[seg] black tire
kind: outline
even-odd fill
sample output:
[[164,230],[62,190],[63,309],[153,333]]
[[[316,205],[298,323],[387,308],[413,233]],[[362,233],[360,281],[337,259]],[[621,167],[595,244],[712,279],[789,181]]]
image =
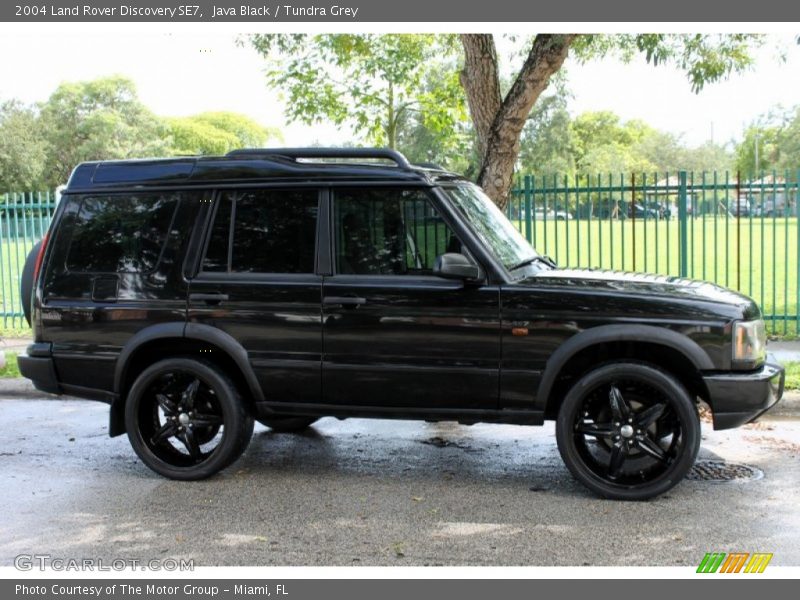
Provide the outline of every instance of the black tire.
[[700,443],[700,423],[693,399],[682,384],[672,375],[654,366],[632,362],[616,362],[603,365],[582,376],[568,392],[559,411],[556,427],[558,448],[564,462],[575,478],[595,493],[606,498],[624,500],[644,500],[660,495],[682,481],[695,462]]
[[290,416],[273,416],[268,418],[259,418],[258,422],[272,429],[273,431],[281,433],[291,433],[300,432],[306,429],[312,424],[318,420],[318,417]]
[[33,246],[27,257],[21,274],[20,283],[20,297],[24,316],[29,326],[31,325],[31,309],[33,289],[34,283],[33,279],[36,260],[43,241],[40,241]]
[[168,478],[180,480],[198,480],[207,478],[228,466],[240,457],[251,440],[254,424],[253,417],[246,408],[233,381],[215,365],[189,358],[170,358],[151,365],[138,376],[127,395],[125,410],[125,424],[132,447],[143,462],[154,471]]

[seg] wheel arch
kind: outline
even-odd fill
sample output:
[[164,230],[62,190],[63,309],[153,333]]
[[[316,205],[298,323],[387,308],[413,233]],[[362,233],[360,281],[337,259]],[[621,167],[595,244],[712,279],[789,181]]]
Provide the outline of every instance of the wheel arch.
[[194,323],[175,322],[157,324],[146,328],[137,333],[125,344],[116,361],[114,379],[115,400],[111,403],[109,433],[111,437],[125,433],[124,412],[127,391],[135,378],[148,366],[163,358],[180,355],[197,355],[204,360],[212,362],[225,369],[238,385],[256,401],[264,401],[263,391],[249,362],[247,352],[235,338],[220,330],[207,325]]
[[608,325],[589,329],[572,337],[559,347],[549,358],[537,391],[537,401],[545,408],[545,418],[555,418],[564,396],[575,379],[600,362],[625,359],[652,363],[672,373],[695,395],[707,400],[708,392],[700,375],[701,371],[714,369],[714,365],[706,352],[693,340],[675,331],[661,327],[642,325]]

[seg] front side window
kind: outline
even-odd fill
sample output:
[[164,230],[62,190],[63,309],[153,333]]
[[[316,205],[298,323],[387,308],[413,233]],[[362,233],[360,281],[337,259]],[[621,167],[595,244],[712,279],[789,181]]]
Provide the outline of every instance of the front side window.
[[202,268],[206,272],[253,273],[314,273],[316,228],[318,205],[318,190],[244,190],[223,192],[219,199]]
[[68,270],[75,272],[114,273],[149,273],[155,269],[167,238],[180,195],[175,193],[144,193],[132,195],[88,196],[81,199],[75,219],[72,237],[67,254],[66,263]]
[[334,201],[335,252],[336,272],[340,274],[373,275],[431,275],[436,256],[448,252],[461,252],[461,244],[431,204],[430,199],[424,192],[417,190],[379,189],[336,190]]

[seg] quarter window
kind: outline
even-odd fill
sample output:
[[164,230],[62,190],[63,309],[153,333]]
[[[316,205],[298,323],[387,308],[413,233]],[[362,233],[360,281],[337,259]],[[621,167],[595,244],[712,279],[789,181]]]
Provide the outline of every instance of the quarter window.
[[123,272],[152,272],[156,267],[167,237],[179,199],[179,194],[144,194],[120,196],[89,196],[82,199],[75,218],[74,231],[67,254],[66,264],[69,271],[106,273]]
[[233,192],[223,192],[220,197],[203,264],[203,271],[210,272],[253,273],[314,273],[316,228],[318,205],[318,192],[314,190],[250,190]]

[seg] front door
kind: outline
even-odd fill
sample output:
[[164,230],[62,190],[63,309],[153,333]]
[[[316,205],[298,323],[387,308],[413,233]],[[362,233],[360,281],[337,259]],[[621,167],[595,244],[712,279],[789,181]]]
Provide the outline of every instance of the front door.
[[436,199],[424,189],[370,188],[334,189],[331,195],[332,211],[331,227],[333,275],[324,279],[323,290],[323,402],[346,406],[406,407],[420,409],[493,409],[497,407],[500,351],[499,296],[497,287],[472,285],[433,276],[435,256],[448,252],[468,252],[436,208]]

